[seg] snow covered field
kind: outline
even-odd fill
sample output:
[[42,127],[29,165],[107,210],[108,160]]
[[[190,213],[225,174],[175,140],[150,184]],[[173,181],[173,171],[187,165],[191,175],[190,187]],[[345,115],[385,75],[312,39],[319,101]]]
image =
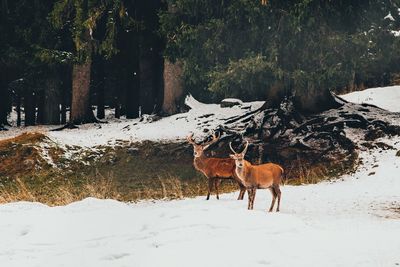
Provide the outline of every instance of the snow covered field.
[[[23,202],[0,205],[0,267],[43,267],[74,266],[84,267],[161,266],[370,266],[400,266],[400,157],[394,156],[400,148],[400,137],[380,141],[394,146],[395,150],[361,151],[363,164],[358,171],[337,181],[304,186],[282,186],[281,213],[267,213],[271,198],[269,191],[258,189],[253,212],[247,210],[247,200],[236,201],[237,193],[223,194],[218,202],[213,195],[209,202],[203,197],[173,201],[162,201],[128,204],[110,200],[87,199],[66,206],[48,207],[39,203],[29,203]],[[373,98],[367,102],[395,111],[399,102],[382,101],[379,92],[370,96],[367,90],[358,96],[362,103],[367,96]],[[177,138],[191,129],[180,125],[173,130],[165,130],[173,123],[167,120],[153,123],[166,126],[159,129],[169,138]],[[153,138],[159,138],[163,133],[154,133]],[[400,97],[394,93],[388,100]],[[188,114],[176,115],[175,120],[180,116],[192,116]]]
[[[62,207],[49,207],[36,203],[13,203],[0,206],[0,266],[30,267],[83,266],[91,267],[110,266],[291,266],[397,266],[400,262],[400,214],[393,209],[400,207],[399,157],[395,157],[393,150],[365,156],[366,168],[351,176],[343,177],[344,181],[304,186],[283,186],[281,213],[266,213],[270,200],[270,192],[258,189],[254,211],[247,211],[247,201],[236,201],[237,194],[224,194],[218,202],[213,196],[210,202],[201,197],[176,201],[156,202],[145,202],[137,204],[126,204],[111,200],[87,199]],[[367,176],[372,170],[376,174]]]
[[361,104],[362,103],[373,104],[382,108],[395,112],[400,112],[400,86],[391,86],[389,87],[373,88],[362,91],[353,92],[343,96],[342,97],[348,101]]

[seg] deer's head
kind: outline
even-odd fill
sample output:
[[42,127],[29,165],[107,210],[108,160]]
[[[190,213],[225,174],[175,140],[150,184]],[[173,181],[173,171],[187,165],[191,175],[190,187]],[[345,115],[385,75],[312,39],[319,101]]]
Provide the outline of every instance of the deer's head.
[[192,143],[194,152],[193,154],[195,158],[196,158],[200,157],[204,155],[204,152],[209,146],[218,141],[220,136],[217,136],[214,131],[212,138],[212,140],[208,142],[204,142],[200,144],[196,143],[194,139],[193,138],[193,133],[187,136],[187,140],[191,145]]
[[235,160],[236,167],[241,168],[245,167],[244,166],[244,157],[247,151],[249,143],[247,140],[246,143],[245,147],[242,152],[236,152],[232,147],[232,142],[229,143],[229,144],[231,151],[235,154],[230,154],[230,157]]

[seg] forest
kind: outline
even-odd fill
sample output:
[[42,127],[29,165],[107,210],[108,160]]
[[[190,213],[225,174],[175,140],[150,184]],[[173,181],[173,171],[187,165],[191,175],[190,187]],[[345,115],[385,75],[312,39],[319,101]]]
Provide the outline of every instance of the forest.
[[394,84],[399,81],[400,63],[400,50],[398,1],[350,1],[206,0],[202,1],[194,0],[63,0],[59,1],[1,0],[0,47],[0,128],[7,129],[8,115],[13,108],[17,111],[17,125],[64,124],[72,125],[103,120],[105,107],[114,109],[115,117],[136,118],[143,114],[170,115],[185,110],[183,97],[190,93],[197,99],[208,103],[234,96],[243,100],[268,100],[268,106],[278,106],[284,97],[291,97],[299,111],[307,113],[318,112],[336,106],[331,93],[340,93],[373,87]]
[[0,0],[0,266],[27,267],[92,267],[161,266],[170,267],[301,266],[353,267],[400,266],[400,0]]

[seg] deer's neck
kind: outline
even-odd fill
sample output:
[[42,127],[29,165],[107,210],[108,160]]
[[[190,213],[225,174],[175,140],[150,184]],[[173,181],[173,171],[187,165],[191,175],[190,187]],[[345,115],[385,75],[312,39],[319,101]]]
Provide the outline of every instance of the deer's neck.
[[237,176],[245,186],[247,182],[248,183],[249,164],[249,163],[245,161],[243,167],[239,168],[241,167],[236,166],[236,167],[235,171]]
[[198,170],[203,170],[206,165],[206,163],[207,157],[203,155],[199,156],[201,157],[195,157],[194,160],[194,167]]

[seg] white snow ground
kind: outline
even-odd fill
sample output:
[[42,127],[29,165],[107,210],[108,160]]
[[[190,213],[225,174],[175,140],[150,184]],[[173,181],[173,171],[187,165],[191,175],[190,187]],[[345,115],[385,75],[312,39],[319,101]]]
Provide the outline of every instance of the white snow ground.
[[[399,158],[394,157],[394,151],[390,150],[381,153],[377,151],[365,159],[368,167],[350,176],[343,177],[344,181],[303,186],[283,186],[281,213],[267,213],[266,209],[270,203],[270,192],[258,189],[254,211],[247,211],[247,201],[236,201],[237,193],[222,195],[218,202],[213,196],[209,202],[203,197],[174,201],[145,202],[137,204],[126,204],[111,200],[87,199],[62,207],[48,207],[38,203],[19,202],[0,206],[0,266],[23,267],[36,266],[41,267],[72,266],[89,267],[112,266],[303,266],[395,266],[400,263],[400,214],[389,209],[400,206]],[[367,176],[372,169],[376,175]],[[374,164],[379,164],[376,168],[370,168]]]
[[[203,131],[204,128],[214,129],[225,120],[231,117],[244,114],[250,110],[254,110],[262,106],[263,101],[250,102],[242,105],[229,108],[221,108],[219,104],[203,104],[190,96],[186,98],[186,103],[191,109],[186,113],[177,114],[157,121],[151,121],[151,117],[145,114],[143,122],[138,119],[114,119],[108,120],[108,123],[82,125],[77,129],[58,131],[48,131],[61,126],[12,127],[9,131],[0,131],[0,139],[13,137],[27,131],[37,131],[45,133],[49,138],[61,145],[66,145],[84,147],[92,147],[100,145],[112,145],[119,141],[140,141],[144,140],[161,141],[175,141],[185,139],[190,132],[194,132],[196,137],[201,139],[202,135],[205,135]],[[13,112],[10,119],[15,126],[16,117],[15,112]]]
[[[212,129],[223,123],[228,118],[244,114],[250,110],[254,110],[262,106],[263,101],[251,102],[229,108],[221,108],[219,104],[204,104],[199,102],[192,97],[187,97],[186,104],[192,108],[187,112],[164,118],[160,120],[151,122],[151,118],[140,122],[140,119],[112,119],[112,114],[106,114],[108,123],[104,124],[91,124],[83,125],[78,129],[58,131],[48,131],[61,126],[48,126],[16,127],[16,112],[11,113],[10,120],[13,126],[9,131],[0,131],[0,139],[10,138],[25,132],[36,131],[45,133],[50,139],[62,146],[64,145],[84,147],[92,147],[102,145],[112,145],[120,141],[132,141],[132,142],[145,140],[158,141],[173,141],[184,140],[189,132],[194,132],[196,137],[200,139],[204,136],[203,128],[207,128]],[[357,103],[371,103],[383,108],[391,111],[400,112],[400,86],[390,86],[392,87],[374,88],[352,93],[342,96],[345,100]],[[107,110],[107,112],[112,112],[112,110]]]
[[[218,202],[214,196],[209,202],[202,197],[173,201],[144,202],[136,204],[127,204],[111,200],[86,199],[66,206],[48,207],[42,204],[21,202],[0,205],[0,266],[11,267],[43,267],[74,266],[84,267],[161,266],[369,266],[400,266],[400,158],[394,155],[400,148],[400,137],[381,140],[394,146],[396,150],[376,151],[362,151],[363,165],[355,174],[343,176],[341,180],[305,186],[282,186],[281,213],[267,213],[266,209],[270,203],[270,193],[265,190],[258,190],[253,211],[247,211],[247,201],[236,201],[237,193],[224,194]],[[387,105],[387,109],[396,109],[397,103]],[[373,98],[370,103],[377,104]],[[377,99],[383,98],[378,94]]]
[[395,112],[400,112],[400,86],[390,86],[388,87],[384,87],[367,89],[363,91],[358,91],[347,94],[342,96],[345,100],[359,104],[364,103],[373,104],[382,108]]

